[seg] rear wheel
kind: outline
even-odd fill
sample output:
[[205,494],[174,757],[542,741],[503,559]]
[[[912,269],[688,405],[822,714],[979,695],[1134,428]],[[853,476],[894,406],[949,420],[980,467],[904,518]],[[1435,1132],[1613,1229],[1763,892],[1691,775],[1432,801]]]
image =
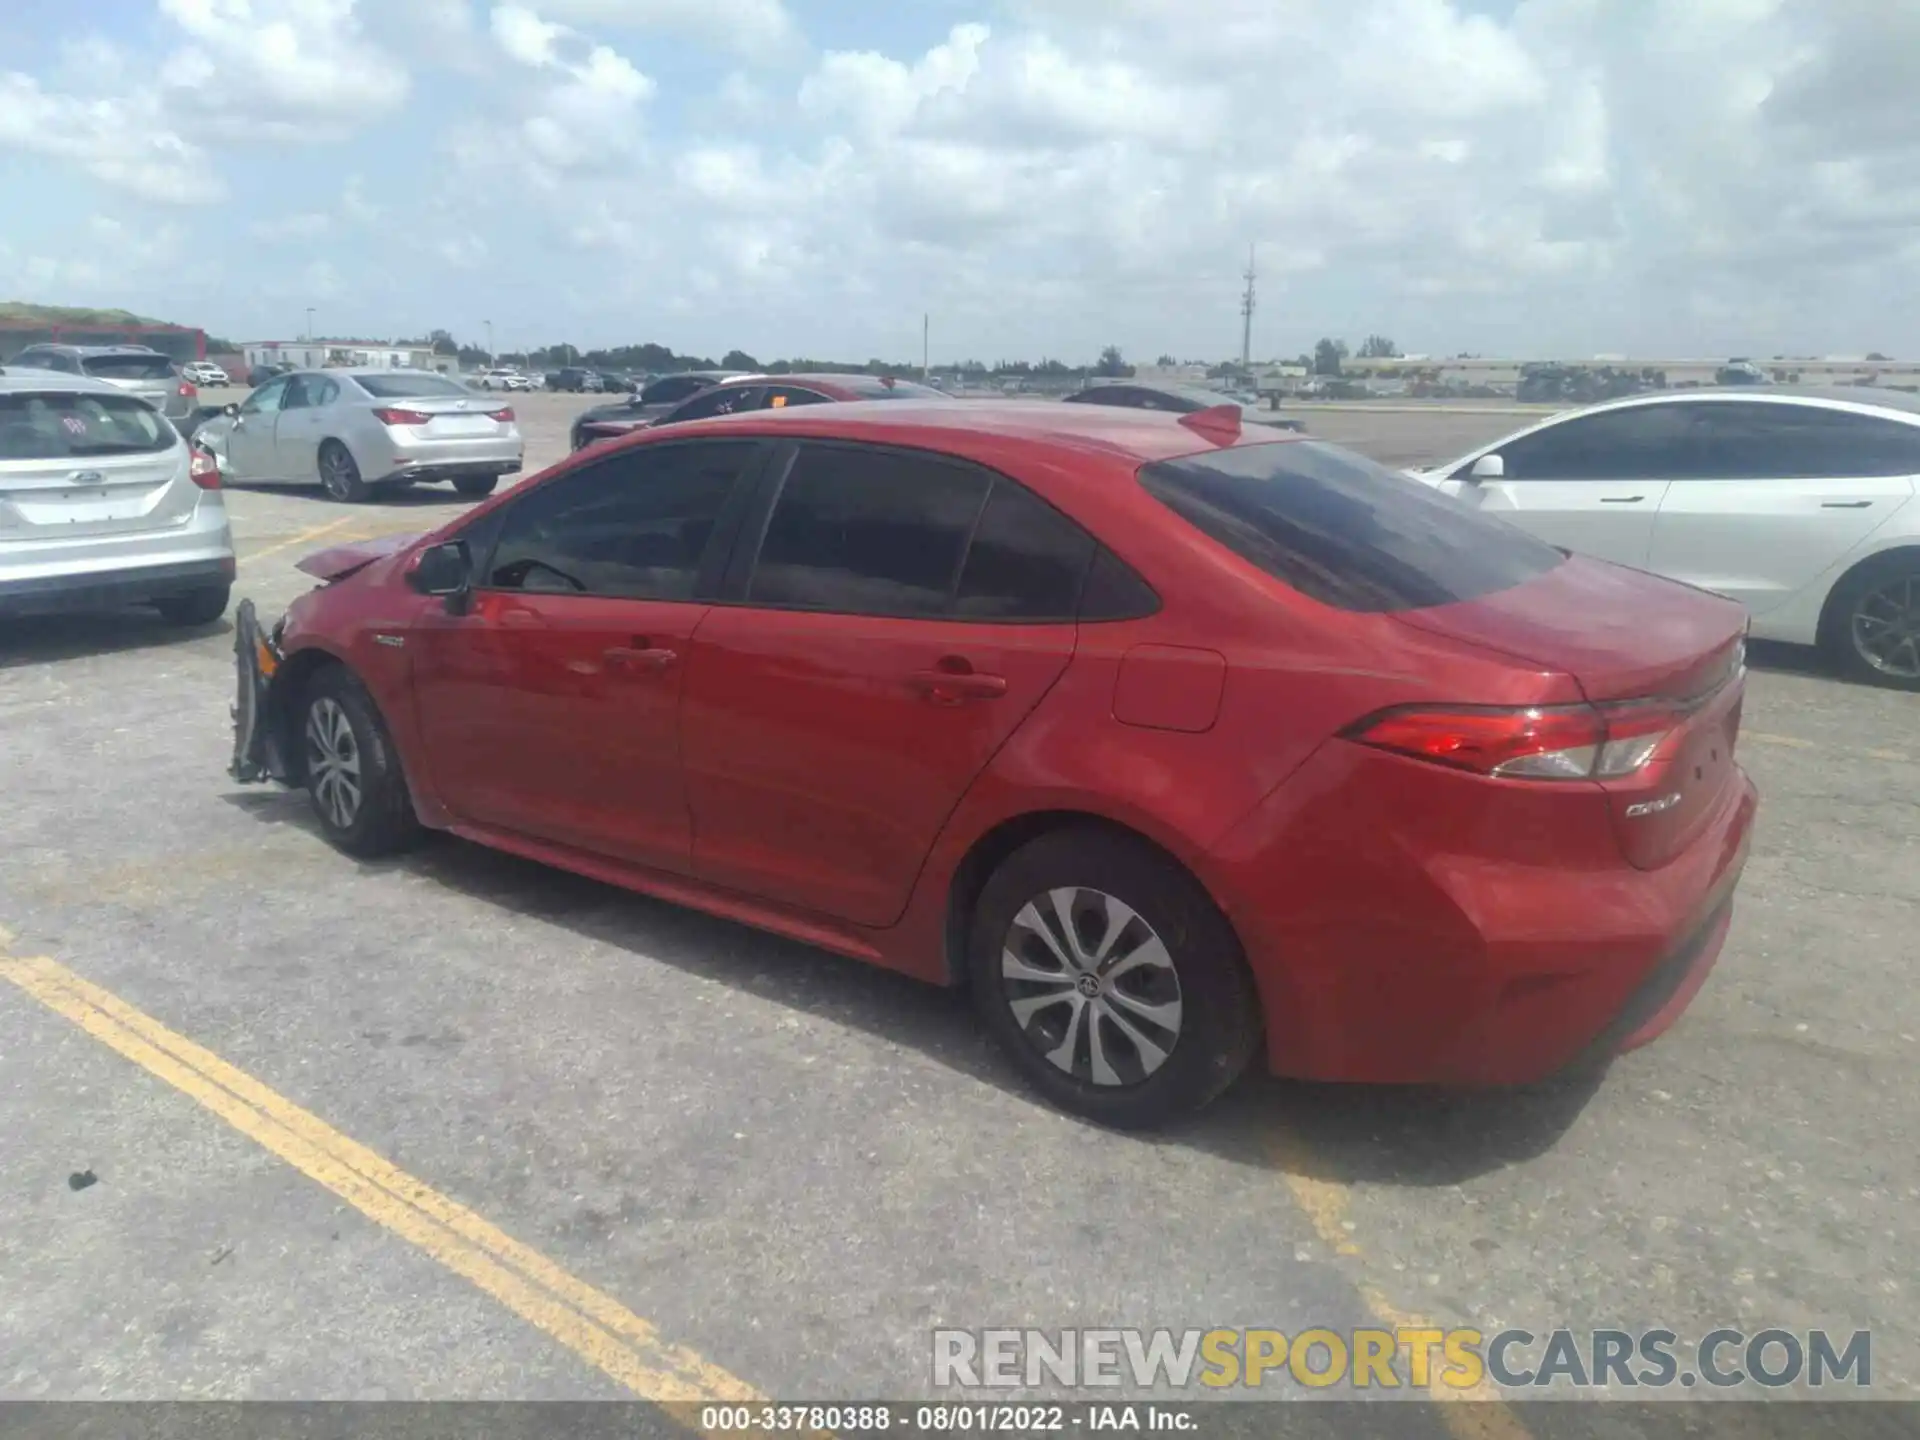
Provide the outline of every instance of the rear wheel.
[[1074,828],[1044,834],[1013,853],[989,879],[974,910],[968,965],[975,1001],[988,1028],[1034,1085],[1061,1107],[1098,1122],[1123,1128],[1147,1127],[1206,1106],[1241,1074],[1259,1044],[1258,1005],[1232,929],[1197,881],[1146,844],[1097,828]]
[[358,679],[342,665],[331,665],[317,673],[306,687],[300,711],[300,742],[309,801],[327,839],[340,850],[360,858],[375,858],[400,851],[416,841],[420,833],[396,750],[374,701]]
[[328,440],[321,445],[318,454],[319,476],[323,489],[330,498],[342,503],[356,503],[366,499],[369,491],[351,454],[344,445],[336,440]]
[[495,475],[477,475],[473,476],[456,476],[453,483],[456,492],[464,496],[479,498],[491,494],[497,486],[499,477]]
[[222,585],[208,587],[183,594],[157,599],[154,603],[154,607],[166,623],[179,626],[200,626],[213,623],[224,615],[230,599],[230,586]]
[[1853,679],[1891,688],[1920,692],[1920,555],[1900,554],[1867,564],[1843,579],[1831,599],[1823,640],[1825,649],[1841,671]]

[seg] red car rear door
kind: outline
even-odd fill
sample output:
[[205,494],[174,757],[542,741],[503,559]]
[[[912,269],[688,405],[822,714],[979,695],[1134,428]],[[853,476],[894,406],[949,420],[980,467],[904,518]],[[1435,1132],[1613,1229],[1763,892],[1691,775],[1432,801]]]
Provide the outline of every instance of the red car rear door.
[[622,451],[536,487],[488,518],[490,535],[475,558],[477,586],[463,614],[431,606],[415,631],[414,686],[425,760],[434,789],[458,819],[642,864],[685,871],[692,838],[678,743],[680,698],[691,637],[706,611],[701,586],[717,584],[740,487],[763,447],[751,441],[703,440]]
[[682,744],[694,824],[694,870],[709,881],[856,923],[884,927],[901,915],[926,855],[967,788],[1062,674],[1075,649],[1075,599],[1095,546],[1086,532],[1008,479],[922,453],[803,441],[783,476],[778,458],[742,530],[725,597],[700,626],[690,659],[683,702]]

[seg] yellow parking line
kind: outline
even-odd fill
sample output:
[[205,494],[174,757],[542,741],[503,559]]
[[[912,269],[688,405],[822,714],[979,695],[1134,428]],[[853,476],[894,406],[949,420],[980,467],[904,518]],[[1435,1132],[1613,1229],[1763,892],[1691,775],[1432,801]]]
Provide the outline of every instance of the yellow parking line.
[[362,516],[350,515],[305,531],[240,557],[242,563],[248,563],[266,556],[316,539],[343,528]]
[[[1349,1186],[1314,1176],[1306,1146],[1294,1132],[1280,1128],[1271,1135],[1269,1147],[1299,1208],[1304,1212],[1323,1243],[1343,1258],[1364,1259],[1364,1253],[1348,1215]],[[1531,1434],[1513,1409],[1502,1400],[1496,1387],[1484,1380],[1468,1390],[1458,1390],[1442,1382],[1437,1367],[1428,1386],[1429,1398],[1442,1403],[1437,1413],[1455,1440],[1532,1440]],[[1381,1289],[1362,1283],[1359,1294],[1380,1324],[1397,1331],[1439,1329],[1430,1319],[1398,1308]]]
[[307,1176],[495,1299],[635,1394],[653,1402],[752,1401],[763,1398],[751,1386],[687,1348],[665,1341],[652,1324],[482,1218],[334,1129],[255,1079],[47,957],[15,958],[0,951],[0,976],[144,1070],[170,1084]]

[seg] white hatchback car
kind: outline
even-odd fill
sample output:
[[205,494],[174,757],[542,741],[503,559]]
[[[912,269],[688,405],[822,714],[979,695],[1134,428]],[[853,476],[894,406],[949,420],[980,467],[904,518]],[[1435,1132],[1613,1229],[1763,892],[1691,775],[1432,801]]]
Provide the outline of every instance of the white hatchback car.
[[1737,599],[1749,608],[1755,638],[1819,646],[1847,674],[1882,685],[1920,691],[1920,418],[1920,397],[1865,389],[1806,390],[1741,387],[1649,393],[1558,415],[1448,463],[1408,473],[1559,547],[1656,573]]
[[0,371],[0,617],[137,604],[153,605],[168,622],[186,625],[210,624],[226,610],[237,566],[215,460],[192,446],[146,401],[104,381],[50,371]]

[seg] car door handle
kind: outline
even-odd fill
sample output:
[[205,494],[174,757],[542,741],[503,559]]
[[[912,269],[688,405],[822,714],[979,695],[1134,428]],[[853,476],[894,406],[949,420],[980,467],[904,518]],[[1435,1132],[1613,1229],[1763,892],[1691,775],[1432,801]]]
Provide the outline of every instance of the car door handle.
[[1631,496],[1611,496],[1601,497],[1601,503],[1620,504],[1626,504],[1639,503],[1645,499],[1644,495],[1633,495]]
[[925,698],[937,704],[955,705],[971,700],[996,698],[1005,694],[1008,687],[1005,677],[955,667],[915,671],[909,678],[909,684]]
[[644,638],[636,638],[631,645],[610,647],[603,651],[603,658],[609,666],[632,670],[659,672],[669,668],[678,660],[678,652],[670,648],[650,645]]
[[1874,502],[1870,500],[1860,500],[1847,502],[1822,502],[1822,508],[1833,509],[1860,509],[1869,508]]

